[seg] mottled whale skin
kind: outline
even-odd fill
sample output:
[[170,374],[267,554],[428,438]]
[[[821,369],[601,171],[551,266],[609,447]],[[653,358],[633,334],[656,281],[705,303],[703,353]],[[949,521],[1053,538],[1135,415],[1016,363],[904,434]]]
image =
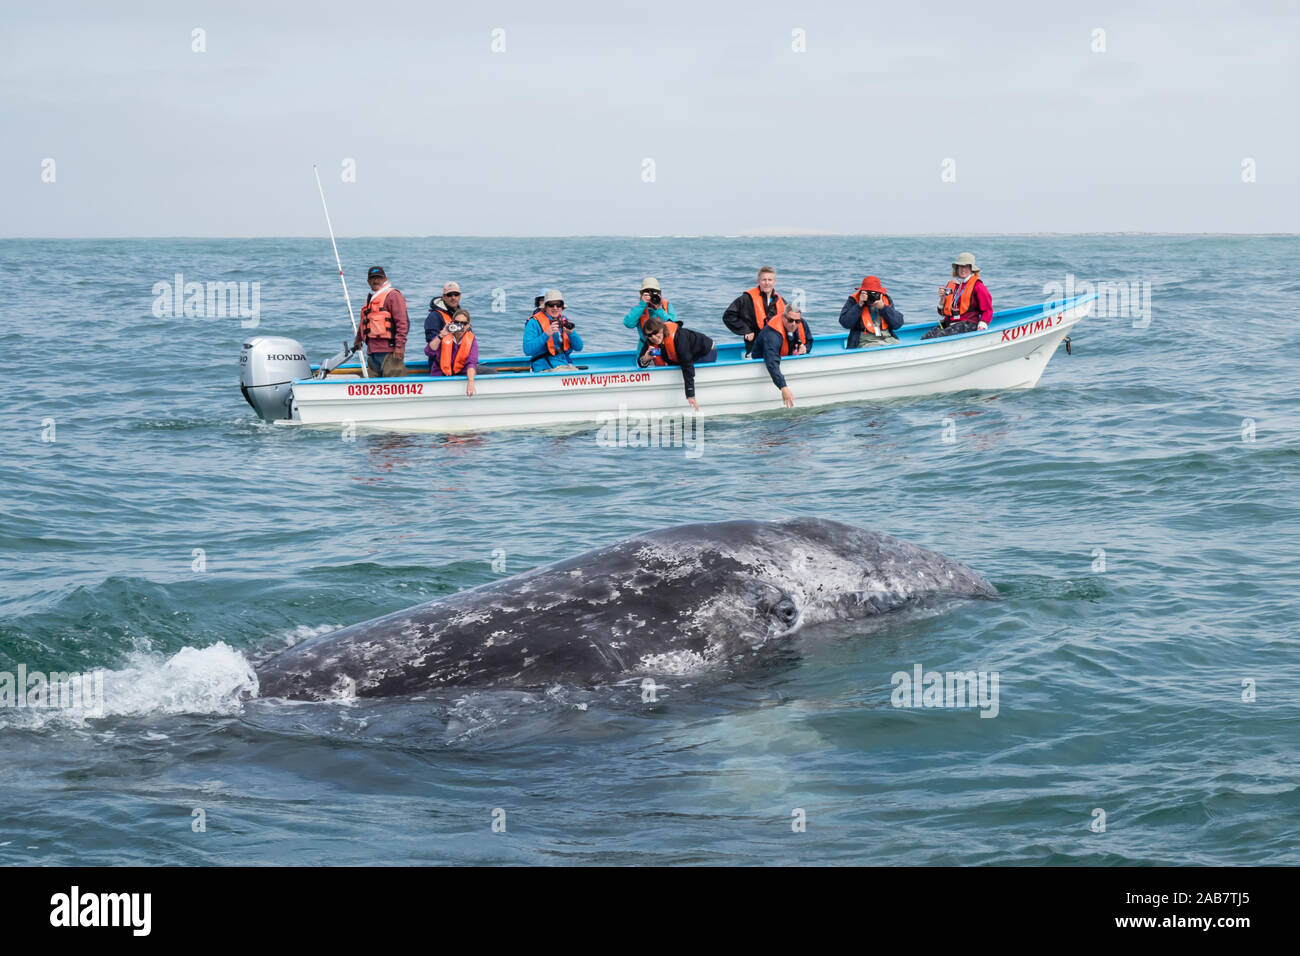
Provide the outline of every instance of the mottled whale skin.
[[936,597],[995,598],[996,590],[982,575],[945,556],[886,535],[823,519],[801,517],[775,521],[739,520],[686,525],[644,533],[564,561],[322,635],[285,650],[257,668],[260,696],[310,700],[404,695],[442,687],[533,687],[561,683],[592,685],[663,672],[666,664],[707,666],[756,649],[773,638],[820,621],[876,616]]

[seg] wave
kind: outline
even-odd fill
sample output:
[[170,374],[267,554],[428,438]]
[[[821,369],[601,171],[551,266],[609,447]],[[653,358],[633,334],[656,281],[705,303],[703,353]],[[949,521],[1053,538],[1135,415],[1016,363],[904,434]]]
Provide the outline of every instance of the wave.
[[88,726],[88,722],[113,717],[135,717],[158,714],[178,714],[233,715],[239,713],[246,698],[257,695],[258,681],[252,665],[244,655],[223,642],[204,648],[186,647],[170,657],[137,653],[126,667],[115,670],[103,669],[80,673],[62,681],[62,689],[33,698],[31,671],[26,688],[17,688],[27,706],[0,706],[0,728],[40,729]]

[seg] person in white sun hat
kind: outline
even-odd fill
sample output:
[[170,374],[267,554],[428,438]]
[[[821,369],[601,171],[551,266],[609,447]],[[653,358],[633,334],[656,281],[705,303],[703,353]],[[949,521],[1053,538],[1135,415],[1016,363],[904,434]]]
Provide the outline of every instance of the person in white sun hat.
[[952,265],[952,279],[940,291],[938,310],[940,316],[939,325],[924,334],[921,339],[926,339],[975,331],[985,331],[992,318],[992,297],[979,275],[980,270],[973,253],[963,252],[957,256]]
[[523,335],[523,351],[530,359],[532,372],[543,372],[553,370],[574,369],[571,353],[582,351],[583,343],[575,328],[575,324],[563,314],[565,304],[562,293],[557,289],[548,289],[544,295],[542,308],[534,313],[525,323]]
[[645,341],[643,325],[648,318],[653,317],[665,322],[673,322],[683,324],[678,319],[674,305],[664,296],[658,278],[647,277],[642,280],[639,301],[633,306],[624,318],[623,323],[626,328],[637,328],[641,344]]

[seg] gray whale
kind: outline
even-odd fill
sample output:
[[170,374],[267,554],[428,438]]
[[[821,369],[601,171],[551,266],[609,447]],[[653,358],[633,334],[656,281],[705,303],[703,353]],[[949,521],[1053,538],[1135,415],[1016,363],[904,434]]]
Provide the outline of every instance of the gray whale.
[[678,526],[641,534],[560,562],[309,639],[276,655],[257,669],[260,696],[310,700],[404,695],[447,686],[522,687],[565,683],[590,685],[716,663],[755,649],[802,626],[823,621],[875,616],[939,597],[995,598],[995,588],[977,572],[940,554],[886,535],[823,519],[801,517],[775,521],[738,520]]

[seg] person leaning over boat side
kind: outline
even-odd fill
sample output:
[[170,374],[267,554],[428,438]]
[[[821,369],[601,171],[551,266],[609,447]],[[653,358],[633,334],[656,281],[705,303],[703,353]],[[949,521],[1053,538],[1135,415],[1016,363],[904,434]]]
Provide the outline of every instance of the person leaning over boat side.
[[841,310],[839,324],[849,331],[846,347],[850,349],[891,343],[898,341],[895,331],[904,324],[904,316],[894,306],[885,288],[876,276],[866,276],[855,293],[849,296]]
[[802,311],[797,305],[791,305],[785,310],[783,322],[788,353],[781,353],[796,355],[811,353],[814,339],[807,323],[802,316]]
[[695,411],[700,411],[695,395],[695,365],[716,362],[717,350],[711,338],[673,322],[667,322],[653,315],[646,319],[642,327],[643,339],[638,357],[638,366],[647,367],[651,364],[660,365],[676,365],[680,367],[684,383],[687,401]]
[[751,343],[752,357],[763,360],[774,385],[780,390],[783,402],[786,407],[794,407],[793,395],[780,369],[780,360],[782,356],[790,353],[790,338],[785,320],[785,311],[783,307],[777,314],[769,318],[755,335]]
[[465,374],[467,378],[466,395],[473,397],[476,393],[475,378],[478,361],[477,341],[472,331],[470,314],[465,309],[457,309],[440,331],[436,339],[426,344],[425,353],[430,359],[429,374],[433,376],[445,376]]
[[375,266],[368,270],[367,281],[371,291],[361,310],[361,317],[353,347],[358,349],[364,339],[370,367],[378,377],[405,375],[404,352],[409,326],[406,304],[403,294],[391,285],[382,266]]
[[431,299],[428,314],[425,321],[424,329],[427,343],[438,337],[443,327],[450,319],[452,315],[461,305],[461,292],[458,283],[451,281],[444,284],[441,295]]
[[752,354],[754,341],[758,333],[772,316],[781,316],[785,308],[785,303],[781,296],[774,291],[775,271],[771,266],[762,266],[758,272],[757,285],[738,296],[724,312],[723,320],[728,329],[737,334],[744,336],[746,357]]
[[674,305],[662,297],[662,290],[658,280],[653,277],[646,277],[641,284],[640,300],[632,307],[624,318],[623,323],[627,328],[637,328],[640,342],[644,344],[645,338],[643,325],[651,316],[665,322],[678,322]]
[[952,265],[952,280],[939,290],[940,296],[938,311],[941,317],[938,326],[922,335],[924,339],[985,330],[992,318],[992,297],[979,275],[980,269],[972,253],[960,253]]
[[546,291],[542,309],[531,316],[525,323],[523,337],[523,351],[531,361],[531,369],[535,372],[541,371],[574,369],[571,352],[582,352],[583,342],[574,327],[574,323],[563,315],[564,303],[562,293],[554,288]]

